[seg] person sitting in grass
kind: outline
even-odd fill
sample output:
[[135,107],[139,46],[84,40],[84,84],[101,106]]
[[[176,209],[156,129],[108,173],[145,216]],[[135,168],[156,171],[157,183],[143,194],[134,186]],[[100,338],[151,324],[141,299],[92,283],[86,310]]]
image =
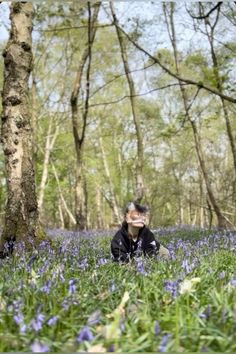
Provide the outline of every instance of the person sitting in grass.
[[146,225],[148,217],[148,207],[140,205],[135,202],[130,202],[126,205],[124,216],[124,220],[121,227],[118,231],[113,238],[111,242],[111,249],[112,259],[117,262],[129,262],[134,256],[138,257],[142,255],[147,256],[154,256],[158,254],[167,260],[170,256],[169,250],[164,247],[155,239],[154,235]]

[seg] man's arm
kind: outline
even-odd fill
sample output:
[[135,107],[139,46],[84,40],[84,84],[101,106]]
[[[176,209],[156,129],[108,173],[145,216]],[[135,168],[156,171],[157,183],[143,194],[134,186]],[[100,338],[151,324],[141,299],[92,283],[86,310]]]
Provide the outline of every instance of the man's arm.
[[113,239],[111,242],[111,250],[113,261],[118,262],[129,262],[129,256],[126,248],[121,238],[113,238]]
[[145,236],[144,237],[143,251],[145,255],[151,256],[153,255],[157,255],[158,252],[160,248],[160,244],[155,238],[154,234],[148,229],[145,231],[147,232]]

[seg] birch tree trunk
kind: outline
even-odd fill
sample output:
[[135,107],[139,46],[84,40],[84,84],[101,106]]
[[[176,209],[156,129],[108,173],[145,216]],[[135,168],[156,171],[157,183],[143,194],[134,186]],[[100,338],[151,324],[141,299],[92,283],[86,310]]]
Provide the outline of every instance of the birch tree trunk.
[[[32,38],[31,34],[32,30],[33,8],[32,3],[22,2],[13,2],[10,8],[11,29],[10,33],[10,37],[3,53],[4,61],[4,83],[2,95],[2,103],[3,107],[2,120],[2,139],[7,179],[7,201],[4,226],[0,246],[1,255],[12,253],[14,241],[23,240],[29,248],[29,239],[35,239],[39,236],[38,221],[38,210],[35,183],[35,175],[32,157],[33,152],[32,147],[32,138],[31,121],[29,105],[29,92],[28,81],[32,66]],[[3,244],[8,245],[8,249],[5,248]]]
[[132,76],[130,72],[129,66],[126,49],[124,41],[122,32],[120,30],[119,25],[114,9],[112,2],[110,2],[110,6],[113,19],[116,30],[117,36],[119,42],[120,50],[125,72],[129,88],[131,108],[132,110],[133,119],[135,127],[137,142],[137,152],[136,175],[136,183],[135,198],[134,198],[137,202],[141,202],[144,196],[145,190],[143,174],[144,153],[143,144],[143,137],[141,129],[140,120],[136,110],[135,101],[135,95],[136,95],[134,83]]

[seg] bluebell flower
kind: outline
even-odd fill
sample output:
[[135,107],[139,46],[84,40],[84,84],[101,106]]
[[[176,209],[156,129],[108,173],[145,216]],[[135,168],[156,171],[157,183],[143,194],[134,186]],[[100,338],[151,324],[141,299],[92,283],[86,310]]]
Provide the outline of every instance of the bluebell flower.
[[168,333],[163,336],[159,345],[159,349],[158,347],[159,352],[165,352],[166,350],[167,345],[169,338],[171,335],[172,334]]
[[69,281],[69,290],[68,291],[70,295],[75,293],[76,290],[75,281],[76,280],[72,279],[70,280]]
[[230,284],[235,287],[236,287],[236,278],[232,278],[234,279],[231,279]]
[[47,322],[48,325],[50,326],[54,325],[57,321],[58,320],[58,316],[54,316],[50,318]]
[[91,331],[88,326],[86,326],[82,328],[78,335],[76,340],[77,340],[78,343],[80,343],[84,341],[91,341],[95,338],[94,337]]
[[154,332],[156,336],[160,334],[159,333],[161,332],[161,329],[158,321],[155,321],[154,326]]
[[24,319],[23,315],[21,314],[16,314],[18,315],[14,315],[13,318],[16,324],[19,325],[23,323]]
[[104,265],[108,262],[106,258],[99,258],[97,262],[97,263],[99,266]]
[[45,284],[41,289],[41,291],[47,293],[45,294],[49,294],[51,285],[51,280],[47,280]]
[[179,284],[178,280],[174,281],[170,280],[166,280],[165,282],[164,280],[164,290],[168,292],[174,297],[178,296],[177,295],[178,287],[178,282]]
[[212,310],[211,312],[211,307],[212,306],[208,305],[207,306],[203,312],[199,314],[199,317],[205,319],[207,319],[207,321],[210,317]]
[[187,274],[191,272],[191,266],[189,265],[189,261],[186,259],[185,258],[182,262],[181,268],[182,267],[186,273]]
[[37,332],[42,329],[42,325],[45,318],[46,317],[42,314],[38,314],[36,318],[32,319],[30,323],[32,328],[32,330],[33,328],[35,332]]
[[38,341],[36,341],[31,345],[30,349],[31,347],[32,352],[37,352],[35,353],[42,352],[47,352],[49,351],[49,347],[45,344],[42,343]]

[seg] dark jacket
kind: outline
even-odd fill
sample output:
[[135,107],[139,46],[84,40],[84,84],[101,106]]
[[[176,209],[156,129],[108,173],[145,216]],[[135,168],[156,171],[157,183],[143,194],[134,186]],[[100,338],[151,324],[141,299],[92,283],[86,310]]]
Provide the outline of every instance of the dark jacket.
[[121,261],[122,262],[127,262],[135,256],[147,255],[150,256],[157,254],[160,247],[160,242],[156,241],[153,233],[145,226],[139,230],[137,241],[135,242],[129,237],[128,232],[128,225],[126,221],[124,221],[121,228],[118,231],[113,238],[111,242],[111,251],[113,260],[117,262]]

